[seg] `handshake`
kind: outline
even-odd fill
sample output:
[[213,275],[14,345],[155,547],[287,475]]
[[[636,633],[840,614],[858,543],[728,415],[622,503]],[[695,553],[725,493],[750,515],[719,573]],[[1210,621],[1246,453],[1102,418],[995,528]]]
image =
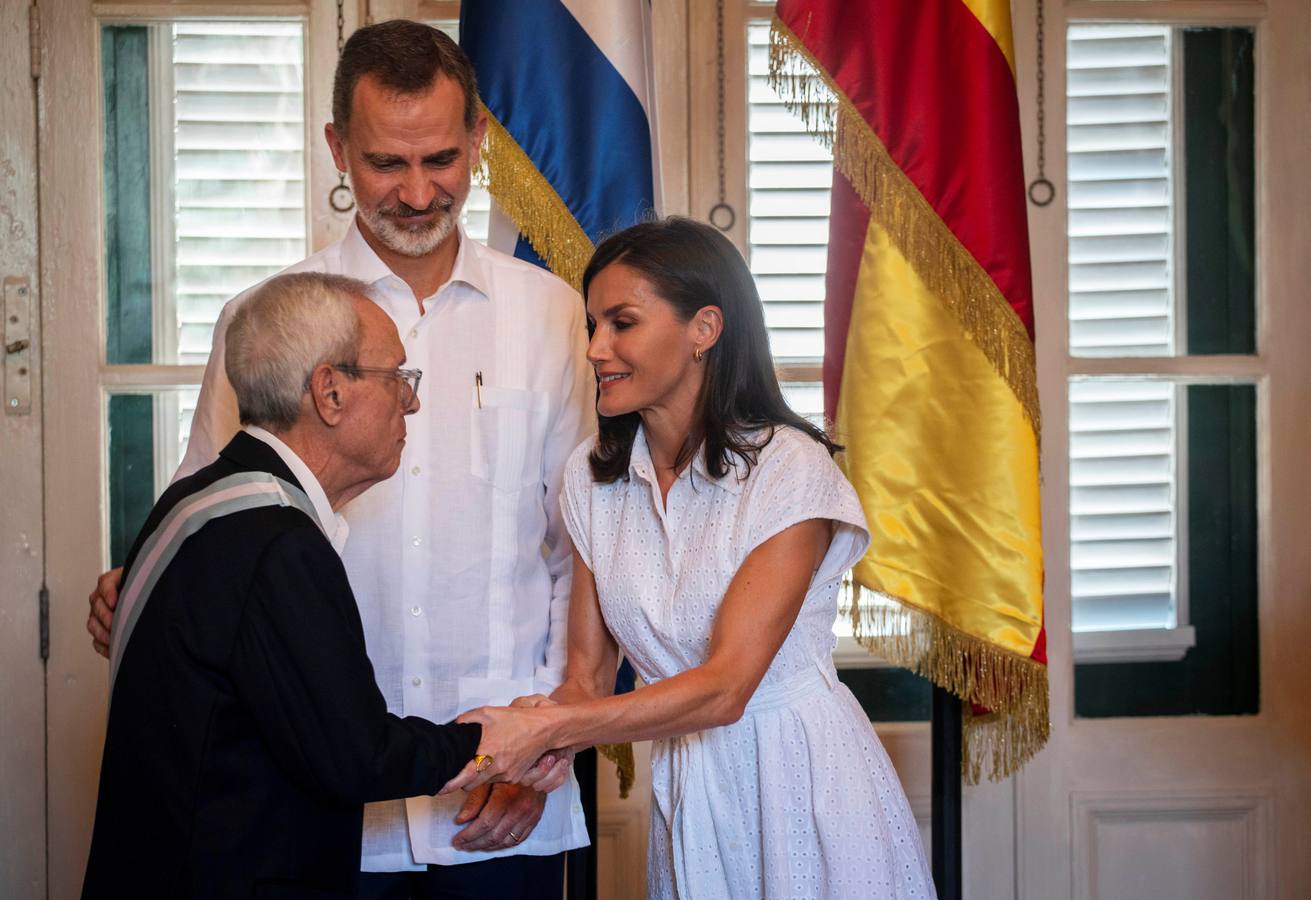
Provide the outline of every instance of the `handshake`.
[[563,721],[563,710],[556,702],[541,694],[516,698],[508,707],[485,706],[470,710],[457,717],[456,721],[462,724],[477,723],[483,728],[476,756],[438,792],[440,796],[459,790],[469,791],[491,781],[514,783],[545,793],[560,787],[567,778],[577,747],[557,747],[555,735]]

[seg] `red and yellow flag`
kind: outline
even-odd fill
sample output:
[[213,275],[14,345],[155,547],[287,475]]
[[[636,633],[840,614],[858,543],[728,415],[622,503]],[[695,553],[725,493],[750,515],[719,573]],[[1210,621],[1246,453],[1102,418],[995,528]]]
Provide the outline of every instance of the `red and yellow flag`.
[[853,571],[852,627],[863,644],[891,661],[909,667],[972,703],[965,739],[965,777],[1005,777],[1043,746],[1049,733],[1039,508],[1039,410],[1034,361],[1032,293],[1009,0],[779,0],[771,34],[771,81],[814,134],[831,143],[835,159],[826,301],[825,399],[837,438],[847,447],[841,460],[863,503],[873,535],[872,549]]

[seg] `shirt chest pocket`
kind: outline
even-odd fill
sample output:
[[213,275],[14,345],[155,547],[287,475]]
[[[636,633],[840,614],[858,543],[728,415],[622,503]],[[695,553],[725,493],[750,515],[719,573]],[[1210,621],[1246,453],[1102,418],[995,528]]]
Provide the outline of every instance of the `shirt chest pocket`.
[[473,406],[470,445],[470,465],[473,476],[504,492],[517,491],[542,482],[543,453],[549,407],[548,394],[541,392],[484,385],[472,391],[471,402]]

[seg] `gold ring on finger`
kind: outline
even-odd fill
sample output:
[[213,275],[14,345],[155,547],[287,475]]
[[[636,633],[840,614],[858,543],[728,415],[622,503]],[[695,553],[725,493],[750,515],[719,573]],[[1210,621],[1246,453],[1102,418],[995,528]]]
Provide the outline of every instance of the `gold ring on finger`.
[[478,754],[474,757],[475,769],[478,772],[482,772],[493,765],[493,756],[489,755]]
[[518,843],[521,839],[513,830],[509,831],[509,836],[514,843]]

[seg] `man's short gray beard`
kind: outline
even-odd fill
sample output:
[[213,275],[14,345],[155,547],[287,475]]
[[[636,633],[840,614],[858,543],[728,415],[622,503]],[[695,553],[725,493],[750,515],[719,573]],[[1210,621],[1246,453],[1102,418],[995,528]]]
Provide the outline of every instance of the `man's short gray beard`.
[[429,224],[417,229],[403,227],[395,223],[391,216],[375,208],[360,206],[359,211],[362,219],[372,233],[390,250],[404,256],[418,258],[431,254],[453,233],[463,204],[454,202]]

